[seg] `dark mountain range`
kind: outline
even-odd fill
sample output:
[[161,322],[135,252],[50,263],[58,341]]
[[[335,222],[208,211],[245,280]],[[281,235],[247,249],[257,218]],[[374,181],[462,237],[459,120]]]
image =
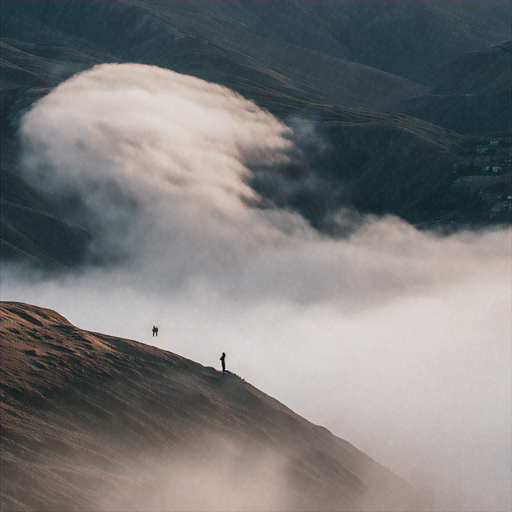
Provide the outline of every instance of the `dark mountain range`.
[[[509,2],[292,2],[281,3],[252,1],[242,2],[135,2],[127,1],[105,2],[7,2],[3,6],[3,39],[46,47],[43,52],[62,61],[61,69],[67,67],[81,55],[81,68],[95,60],[140,62],[173,69],[238,89],[243,84],[286,89],[305,95],[310,102],[324,102],[338,106],[388,107],[395,101],[416,96],[427,90],[419,84],[431,85],[427,75],[426,82],[410,83],[410,77],[425,76],[434,67],[467,52],[490,48],[510,40]],[[110,30],[111,20],[115,20],[116,30]]]
[[2,464],[1,510],[212,510],[427,510],[426,504],[407,483],[325,428],[314,425],[232,373],[226,374],[171,353],[133,341],[79,329],[55,312],[22,303],[1,302]]
[[430,85],[429,94],[404,101],[402,111],[407,114],[455,130],[474,135],[485,133],[508,133],[511,125],[511,103],[510,42],[490,49],[461,55],[431,71],[428,76],[422,76],[421,81]]
[[8,134],[8,123],[5,123],[2,135],[2,146],[1,163],[2,167],[1,208],[1,244],[2,258],[6,260],[26,260],[37,266],[49,268],[58,268],[77,264],[85,259],[87,245],[91,238],[90,234],[80,227],[71,225],[63,220],[58,207],[42,193],[23,180],[18,163],[19,143],[15,137]]
[[[104,2],[95,0],[91,2],[47,2],[27,1],[18,7],[16,2],[4,2],[3,37],[12,37],[38,44],[68,44],[72,41],[109,50],[116,55],[124,51],[123,59],[147,60],[166,59],[173,56],[169,51],[175,42],[187,36],[209,41],[230,53],[247,51],[255,58],[262,48],[248,44],[256,38],[274,45],[277,54],[288,45],[298,51],[302,49],[362,64],[409,79],[461,54],[491,47],[510,40],[510,4],[505,1],[476,1],[466,2],[432,1],[425,2],[291,1],[284,3],[251,1],[237,2],[219,0],[200,2],[176,1],[171,2],[127,1]],[[113,21],[116,27],[115,31],[110,30]]]
[[[352,210],[356,215],[397,215],[416,226],[446,232],[509,222],[510,110],[510,54],[505,43],[510,39],[510,6],[508,2],[234,2],[30,1],[18,2],[2,1],[2,183],[2,258],[14,259],[26,255],[38,264],[51,267],[68,266],[86,260],[87,245],[96,234],[84,231],[88,224],[66,215],[66,205],[54,201],[24,181],[19,166],[20,146],[17,133],[19,119],[31,104],[73,74],[104,62],[136,62],[156,65],[230,87],[288,123],[298,117],[311,124],[323,140],[324,150],[302,144],[300,159],[277,170],[254,169],[250,184],[262,196],[261,207],[284,208],[299,212],[312,226],[332,236],[344,235],[352,226],[336,220],[339,210]],[[482,188],[459,186],[461,178],[478,175],[483,177]],[[490,168],[506,177],[491,189],[484,184]],[[482,161],[481,146],[490,149]],[[497,139],[498,153],[491,145]]]

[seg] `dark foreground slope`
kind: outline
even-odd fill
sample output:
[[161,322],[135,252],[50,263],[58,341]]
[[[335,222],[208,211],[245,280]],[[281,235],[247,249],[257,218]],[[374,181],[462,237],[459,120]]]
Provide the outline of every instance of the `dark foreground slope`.
[[418,510],[426,508],[408,484],[349,444],[323,428],[312,424],[233,374],[226,374],[159,349],[136,342],[81,330],[53,311],[21,303],[3,302],[1,306],[2,452],[2,510],[274,510]]

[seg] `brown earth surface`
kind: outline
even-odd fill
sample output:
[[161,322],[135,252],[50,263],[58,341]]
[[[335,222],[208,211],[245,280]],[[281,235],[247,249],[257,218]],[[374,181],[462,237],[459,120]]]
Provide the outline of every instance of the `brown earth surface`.
[[324,428],[314,425],[235,375],[221,372],[163,350],[133,341],[81,330],[53,311],[21,303],[1,302],[1,510],[10,510],[307,510],[428,510],[414,490],[403,480]]

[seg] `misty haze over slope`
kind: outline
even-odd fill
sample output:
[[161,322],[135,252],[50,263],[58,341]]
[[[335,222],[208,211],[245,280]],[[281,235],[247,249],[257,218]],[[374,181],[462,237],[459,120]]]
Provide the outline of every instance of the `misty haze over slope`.
[[1,306],[2,322],[2,510],[9,510],[283,510],[427,510],[428,506],[408,484],[345,441],[334,436],[324,428],[314,425],[230,372],[224,373],[151,346],[77,328],[55,312],[22,303],[3,302]]
[[[505,43],[509,38],[509,2],[24,2],[2,2],[4,56],[8,66],[2,80],[2,201],[2,298],[55,309],[83,328],[147,342],[152,324],[160,326],[159,346],[211,367],[226,350],[229,368],[314,422],[323,425],[406,478],[440,510],[504,510],[510,506],[510,306],[509,151],[510,119],[500,113],[510,85],[502,71],[510,64]],[[495,80],[479,97],[497,99],[476,110],[479,81],[466,82],[468,62],[480,71],[492,60]],[[462,96],[476,101],[467,111],[459,108]],[[116,18],[118,30],[107,30],[102,23]],[[484,166],[503,167],[499,173],[481,171]]]

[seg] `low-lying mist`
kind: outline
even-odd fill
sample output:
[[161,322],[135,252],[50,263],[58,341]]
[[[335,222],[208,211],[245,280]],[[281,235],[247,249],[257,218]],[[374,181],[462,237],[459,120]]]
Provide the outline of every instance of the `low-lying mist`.
[[165,447],[161,447],[159,455],[154,453],[143,455],[144,460],[135,464],[133,460],[123,461],[125,486],[121,484],[116,490],[108,489],[104,500],[100,498],[95,505],[96,510],[115,511],[155,511],[159,510],[186,511],[208,510],[243,511],[259,510],[266,511],[291,509],[291,495],[286,484],[287,462],[286,458],[270,450],[266,452],[257,452],[239,440],[223,436],[210,435],[209,437],[200,437],[194,447],[190,449],[185,448],[175,449],[171,452]]
[[[105,263],[64,275],[41,275],[10,264],[2,267],[2,300],[17,300],[55,309],[79,327],[150,343],[217,368],[222,350],[227,353],[227,367],[315,423],[321,424],[408,480],[440,510],[505,510],[510,508],[511,408],[511,302],[510,233],[507,229],[442,237],[419,231],[397,218],[366,218],[350,236],[336,240],[317,233],[298,214],[278,209],[254,207],[258,199],[247,183],[254,166],[274,167],[301,157],[294,140],[302,135],[228,89],[163,69],[138,65],[103,65],[69,79],[36,104],[24,117],[21,129],[24,146],[24,179],[70,206],[61,214],[92,231],[91,258]],[[151,337],[151,326],[159,326],[159,337]],[[351,216],[342,210],[339,222]]]
[[[282,450],[249,441],[250,437],[243,433],[231,435],[210,432],[198,435],[193,446],[169,447],[161,446],[157,448],[158,453],[147,451],[134,458],[121,461],[123,468],[116,486],[109,485],[107,489],[97,489],[94,510],[115,511],[186,511],[209,510],[236,511],[284,511],[339,510],[332,505],[340,502],[340,486],[336,486],[331,476],[324,473],[328,481],[318,482],[321,492],[315,487],[308,492],[311,483],[300,464],[315,463],[302,453],[305,448],[299,443],[293,447],[288,445]],[[358,489],[345,499],[342,510],[355,510],[364,511],[387,510],[403,510],[407,499],[404,493],[403,482],[398,479],[387,487],[384,493],[371,488],[365,492]],[[421,510],[429,510],[419,499]]]

